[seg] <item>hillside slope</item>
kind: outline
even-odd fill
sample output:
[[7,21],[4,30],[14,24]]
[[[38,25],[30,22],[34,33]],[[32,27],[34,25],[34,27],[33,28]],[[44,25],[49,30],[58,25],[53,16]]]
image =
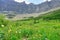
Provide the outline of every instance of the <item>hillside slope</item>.
[[[60,9],[60,7],[56,8],[54,8],[48,11],[44,12],[38,13],[26,14],[16,14],[15,17],[13,13],[12,16],[10,13],[7,17],[7,19],[15,20],[19,20],[28,18],[32,17],[36,18],[34,17],[40,17],[40,18],[49,16],[48,17],[49,19],[50,15],[49,17],[50,14],[52,18],[52,15],[54,15],[59,13]],[[11,18],[8,17],[13,17]],[[52,19],[54,19],[53,17]],[[54,13],[55,11],[55,14]],[[56,14],[56,12],[57,12],[57,13]],[[23,16],[22,17],[22,15],[23,15]]]
[[[14,21],[4,19],[4,18],[1,14],[0,17],[1,15],[0,20],[0,40],[60,40],[60,19],[59,21],[60,15],[60,10],[55,10],[57,11],[50,12],[36,18],[32,18],[20,20]],[[49,20],[46,19],[50,18],[49,19]],[[43,21],[43,19],[44,19],[44,20]],[[50,20],[51,19],[53,20]],[[59,20],[56,20],[57,19]],[[47,21],[46,22],[46,20],[47,20]]]
[[51,11],[47,13],[45,13],[37,17],[37,18],[41,18],[49,20],[58,19],[60,19],[60,9],[52,11]]

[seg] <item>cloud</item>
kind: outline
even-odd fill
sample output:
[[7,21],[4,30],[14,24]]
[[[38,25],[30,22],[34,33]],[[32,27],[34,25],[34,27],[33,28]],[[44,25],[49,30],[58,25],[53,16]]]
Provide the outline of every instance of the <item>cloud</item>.
[[[31,2],[28,0],[14,0],[17,2],[21,2],[25,1],[26,4],[30,4]],[[42,0],[42,2],[48,1],[46,0]],[[38,0],[33,0],[36,1]],[[47,0],[50,1],[52,0]],[[33,1],[32,3],[34,3]]]
[[25,1],[26,4],[30,4],[31,3],[26,1],[28,0],[16,0],[14,1],[21,2]]
[[14,1],[21,2],[26,1],[24,0],[16,0]]
[[30,2],[25,1],[26,4],[30,4]]

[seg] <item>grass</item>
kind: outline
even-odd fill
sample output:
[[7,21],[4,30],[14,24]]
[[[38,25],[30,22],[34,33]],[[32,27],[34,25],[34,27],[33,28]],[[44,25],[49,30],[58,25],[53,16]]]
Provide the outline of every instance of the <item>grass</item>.
[[60,11],[59,10],[55,10],[57,11],[49,12],[51,14],[48,14],[48,13],[41,16],[39,16],[36,18],[32,18],[23,20],[11,21],[4,19],[3,15],[1,18],[0,16],[0,40],[60,40],[60,18],[59,20],[60,16]]

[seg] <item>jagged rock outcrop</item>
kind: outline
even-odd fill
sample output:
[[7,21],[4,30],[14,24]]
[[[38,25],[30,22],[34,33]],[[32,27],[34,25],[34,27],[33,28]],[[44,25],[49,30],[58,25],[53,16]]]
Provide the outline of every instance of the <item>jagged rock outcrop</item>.
[[21,14],[22,13],[38,13],[43,12],[49,10],[53,8],[60,7],[60,0],[52,0],[48,2],[48,1],[42,3],[37,5],[33,4],[34,3],[27,4],[24,2],[19,3],[14,1],[15,0],[0,0],[0,11],[11,11],[16,12]]

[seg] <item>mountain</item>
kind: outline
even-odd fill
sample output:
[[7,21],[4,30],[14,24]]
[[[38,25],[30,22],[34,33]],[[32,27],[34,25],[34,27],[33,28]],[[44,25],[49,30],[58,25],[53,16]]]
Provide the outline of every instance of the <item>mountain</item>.
[[40,18],[41,20],[41,18],[45,20],[60,20],[60,9],[55,10],[44,14],[42,14],[42,15],[37,17],[38,20]]
[[49,10],[53,8],[60,7],[60,0],[55,0],[47,1],[37,5],[33,4],[34,3],[27,4],[24,2],[19,3],[14,1],[15,0],[0,0],[0,12],[7,11],[11,11],[16,12],[21,14],[24,13],[38,13],[43,12]]

